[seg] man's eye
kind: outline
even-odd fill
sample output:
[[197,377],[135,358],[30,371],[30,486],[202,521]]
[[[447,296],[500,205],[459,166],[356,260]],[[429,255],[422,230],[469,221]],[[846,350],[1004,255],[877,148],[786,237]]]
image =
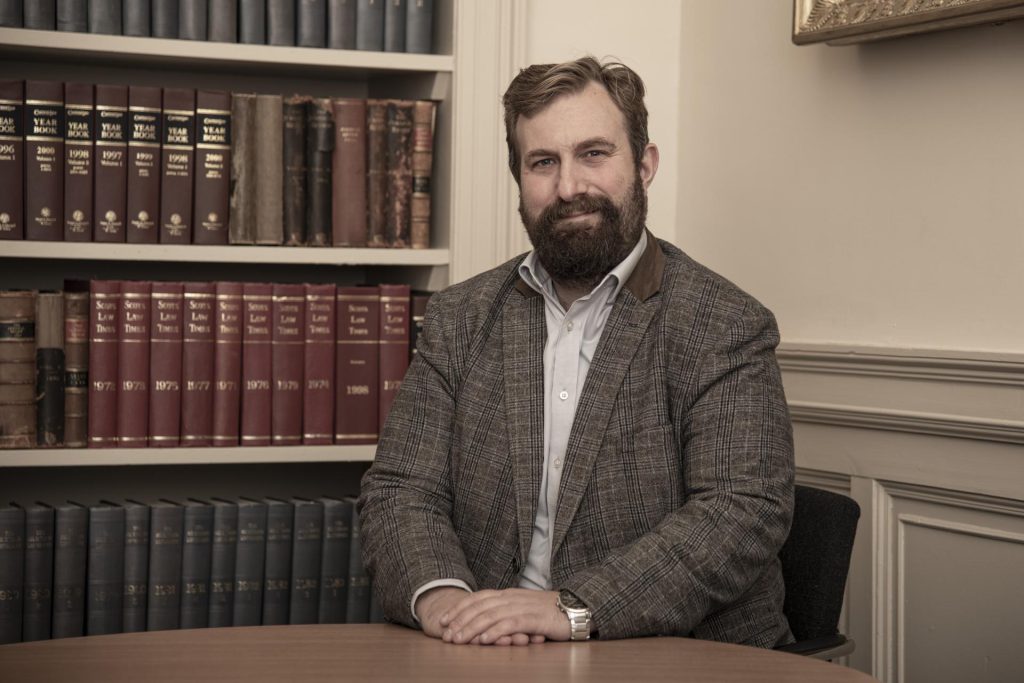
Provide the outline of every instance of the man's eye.
[[546,159],[541,159],[534,162],[533,167],[538,168],[546,167],[551,165],[555,162],[549,158],[544,158]]
[[589,150],[584,153],[584,157],[593,158],[607,156],[607,152],[604,150]]

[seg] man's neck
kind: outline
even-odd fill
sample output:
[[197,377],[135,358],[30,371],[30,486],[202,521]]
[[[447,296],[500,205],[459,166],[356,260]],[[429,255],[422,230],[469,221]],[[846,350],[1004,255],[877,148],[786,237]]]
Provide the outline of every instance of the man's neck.
[[570,285],[563,284],[552,278],[552,283],[557,296],[564,310],[568,310],[573,303],[580,298],[588,294],[593,288],[593,286],[580,285],[576,284]]

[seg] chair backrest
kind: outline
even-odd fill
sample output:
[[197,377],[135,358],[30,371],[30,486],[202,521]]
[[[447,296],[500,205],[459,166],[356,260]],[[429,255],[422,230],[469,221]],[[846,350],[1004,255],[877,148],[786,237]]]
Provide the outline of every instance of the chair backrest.
[[796,640],[800,641],[835,635],[838,631],[838,622],[843,601],[852,547],[860,514],[859,505],[849,497],[797,484],[795,488],[795,505],[793,521],[789,536],[779,554],[786,590],[784,611]]

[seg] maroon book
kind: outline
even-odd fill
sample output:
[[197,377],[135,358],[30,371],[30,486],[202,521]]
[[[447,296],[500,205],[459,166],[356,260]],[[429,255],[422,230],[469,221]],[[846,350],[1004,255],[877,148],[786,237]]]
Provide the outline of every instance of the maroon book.
[[215,308],[215,284],[211,282],[191,282],[184,285],[184,313],[182,363],[182,386],[181,443],[185,446],[208,446],[212,444],[213,424],[214,340]]
[[409,351],[411,308],[411,294],[409,285],[380,285],[380,366],[379,425],[382,429],[409,364]]
[[150,396],[150,417],[149,422],[151,447],[174,447],[180,444],[180,424],[182,385],[182,370],[184,315],[183,286],[181,282],[155,282],[152,286],[152,308],[150,378],[152,388]]
[[305,344],[303,406],[303,444],[332,444],[334,439],[334,427],[335,375],[336,287],[332,284],[313,285],[308,283],[305,287],[306,302],[305,313]]
[[99,242],[125,242],[128,144],[128,87],[121,85],[98,85],[96,87],[95,178],[93,231],[93,240]]
[[336,301],[337,330],[336,337],[336,402],[335,441],[339,444],[374,444],[378,437],[378,388],[380,291],[378,287],[338,287]]
[[333,245],[344,247],[364,247],[367,243],[367,224],[366,101],[362,99],[344,98],[333,100],[335,127],[335,151],[333,156],[332,179],[333,188],[332,221]]
[[231,161],[231,93],[199,90],[196,95],[196,136],[193,235],[194,244],[228,244],[228,227]]
[[305,288],[300,284],[274,284],[273,289],[272,385],[272,433],[274,445],[298,445],[302,443],[303,379],[304,365]]
[[130,86],[129,91],[127,192],[126,197],[126,241],[130,243],[156,243],[158,239],[157,221],[160,209],[160,184],[162,125],[162,95],[160,87]]
[[89,380],[88,403],[88,445],[92,448],[106,448],[116,446],[118,433],[118,332],[121,285],[120,281],[94,280],[90,282],[90,296],[88,374]]
[[137,448],[147,446],[149,441],[150,354],[151,294],[152,282],[123,281],[121,287],[118,352],[118,446],[124,448]]
[[24,111],[24,82],[20,80],[0,80],[0,186],[6,189],[0,196],[0,239],[8,239],[19,240],[24,238],[24,174],[25,166]]
[[63,86],[60,82],[30,81],[25,83],[25,208],[25,238],[31,240],[59,241],[63,239],[64,193],[64,97]]
[[195,148],[195,90],[166,87],[163,92],[163,129],[161,151],[160,220],[159,243],[178,244],[188,244],[192,241],[193,183]]
[[271,444],[272,388],[272,336],[273,322],[272,299],[273,285],[265,283],[244,283],[243,290],[242,371],[241,424],[240,441],[243,446],[265,446]]
[[239,442],[243,313],[243,284],[234,282],[217,282],[215,290],[215,350],[214,364],[215,378],[213,408],[213,446],[237,446]]
[[63,240],[68,241],[85,242],[92,241],[94,162],[95,141],[94,92],[92,84],[66,83],[64,87],[65,113],[64,207],[63,228]]

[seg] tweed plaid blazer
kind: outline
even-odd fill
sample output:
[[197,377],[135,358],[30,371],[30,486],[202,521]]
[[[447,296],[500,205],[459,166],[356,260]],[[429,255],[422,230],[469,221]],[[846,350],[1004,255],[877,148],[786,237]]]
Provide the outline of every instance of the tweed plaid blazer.
[[[773,315],[748,295],[667,243],[650,236],[646,252],[615,301],[582,390],[569,439],[554,520],[551,567],[553,586],[573,590],[590,608],[601,639],[671,634],[770,647],[792,639],[783,611],[784,588],[777,554],[788,534],[792,513],[794,463],[790,422],[774,351],[779,338]],[[433,296],[413,360],[383,430],[374,463],[363,479],[359,506],[364,556],[383,610],[391,620],[414,626],[409,607],[414,590],[436,578],[459,578],[475,589],[515,587],[526,561],[539,497],[543,456],[543,352],[546,330],[543,299],[518,278],[520,257]]]

